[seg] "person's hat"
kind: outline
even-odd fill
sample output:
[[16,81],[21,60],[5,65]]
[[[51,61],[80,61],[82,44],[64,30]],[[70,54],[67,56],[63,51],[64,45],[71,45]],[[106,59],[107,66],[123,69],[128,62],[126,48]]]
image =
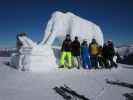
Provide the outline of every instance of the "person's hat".
[[78,38],[78,36],[75,36],[76,41]]
[[96,39],[94,38],[93,37],[92,42],[96,42]]
[[66,37],[70,37],[70,34],[66,34]]
[[112,43],[112,40],[108,40],[107,43]]

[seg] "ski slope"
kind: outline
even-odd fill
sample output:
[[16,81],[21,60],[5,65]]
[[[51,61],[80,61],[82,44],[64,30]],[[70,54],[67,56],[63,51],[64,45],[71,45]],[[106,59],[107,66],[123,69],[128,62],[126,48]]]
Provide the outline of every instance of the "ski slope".
[[61,96],[56,93],[53,89],[55,86],[60,86],[64,84],[66,84],[74,90],[81,94],[85,95],[87,97],[91,100],[125,100],[125,98],[122,94],[128,93],[132,93],[133,89],[128,88],[121,86],[107,84],[105,80],[107,79],[110,80],[126,82],[132,84],[133,84],[133,77],[132,79],[133,73],[133,66],[121,65],[120,63],[118,69],[106,70],[105,69],[99,70],[90,70],[92,71],[80,69],[82,70],[73,69],[71,70],[61,69],[55,70],[48,72],[36,73],[38,72],[22,72],[15,69],[7,65],[6,66],[6,62],[10,61],[10,58],[3,58],[1,56],[0,61],[0,100],[64,100]]

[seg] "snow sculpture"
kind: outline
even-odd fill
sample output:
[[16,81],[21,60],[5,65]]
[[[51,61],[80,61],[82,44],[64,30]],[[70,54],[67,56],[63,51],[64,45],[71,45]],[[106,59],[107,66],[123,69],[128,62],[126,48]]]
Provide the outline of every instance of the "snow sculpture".
[[81,18],[69,12],[65,13],[63,13],[58,11],[54,13],[53,14],[46,27],[44,38],[42,42],[41,43],[41,44],[45,44],[45,43],[49,45],[53,44],[60,46],[61,46],[62,40],[65,38],[66,34],[71,34],[71,37],[74,38],[76,36],[78,36],[81,41],[85,39],[90,43],[93,38],[95,38],[100,45],[103,45],[104,40],[103,38],[103,34],[99,26],[91,22]]
[[38,45],[32,41],[32,40],[25,36],[21,36],[23,37],[19,37],[19,39],[22,43],[23,45],[19,51],[19,52],[14,55],[12,55],[11,60],[11,65],[15,67],[20,70],[29,71],[37,72],[46,71],[50,71],[52,69],[56,69],[57,67],[56,60],[51,46],[47,45],[43,46],[44,45]]
[[103,45],[103,35],[101,30],[100,27],[95,24],[91,22],[81,18],[69,12],[67,13],[63,13],[58,11],[54,13],[53,12],[51,19],[49,20],[44,33],[44,37],[41,43],[37,44],[27,37],[25,36],[19,37],[19,39],[22,43],[23,45],[20,49],[18,53],[14,55],[12,55],[11,60],[11,65],[22,69],[34,71],[49,71],[58,68],[58,65],[56,61],[57,61],[54,55],[53,49],[52,49],[54,45],[57,46],[61,47],[62,42],[66,35],[67,34],[71,34],[72,39],[76,36],[78,36],[80,40],[81,41],[85,39],[90,43],[93,37],[94,38],[95,38],[100,45]]

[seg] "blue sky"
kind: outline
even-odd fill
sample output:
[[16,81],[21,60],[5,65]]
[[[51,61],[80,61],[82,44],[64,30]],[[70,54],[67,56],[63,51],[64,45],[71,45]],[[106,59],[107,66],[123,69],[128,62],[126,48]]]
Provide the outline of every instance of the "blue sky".
[[0,0],[0,47],[14,47],[15,45],[15,40],[17,32],[27,32],[30,38],[31,38],[35,41],[39,41],[42,40],[44,34],[43,33],[44,30],[48,20],[53,12],[57,10],[62,11],[69,11],[75,13],[75,14],[84,18],[88,20],[92,21],[100,26],[104,34],[105,41],[106,40],[111,39],[117,44],[126,44],[133,43],[133,1],[131,0]]

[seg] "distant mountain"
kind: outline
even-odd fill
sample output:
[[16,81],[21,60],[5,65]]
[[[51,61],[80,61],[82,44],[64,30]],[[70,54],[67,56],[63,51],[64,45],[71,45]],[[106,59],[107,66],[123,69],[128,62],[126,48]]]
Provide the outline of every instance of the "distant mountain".
[[133,44],[129,45],[123,45],[116,47],[116,51],[117,51],[120,57],[121,58],[120,63],[126,64],[133,65]]
[[16,52],[16,48],[0,48],[0,57],[10,57],[12,53]]

